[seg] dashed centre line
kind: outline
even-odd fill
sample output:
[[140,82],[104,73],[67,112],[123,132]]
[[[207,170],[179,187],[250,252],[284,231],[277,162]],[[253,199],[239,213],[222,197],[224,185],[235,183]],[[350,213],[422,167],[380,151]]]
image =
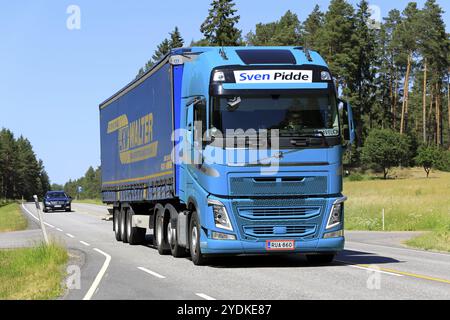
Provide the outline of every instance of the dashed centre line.
[[216,299],[207,295],[203,293],[196,293],[196,295],[206,300],[216,300]]
[[66,234],[67,236],[71,238],[75,238],[75,236],[71,235],[73,234],[67,233]]
[[158,278],[162,279],[166,278],[166,277],[155,272],[150,270],[143,267],[138,267],[138,269],[149,274]]
[[86,246],[90,246],[90,244],[84,241],[79,241],[80,243]]

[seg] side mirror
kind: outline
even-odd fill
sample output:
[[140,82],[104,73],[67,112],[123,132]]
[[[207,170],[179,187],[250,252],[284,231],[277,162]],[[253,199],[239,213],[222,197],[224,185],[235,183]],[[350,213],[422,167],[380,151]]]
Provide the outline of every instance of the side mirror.
[[342,131],[344,140],[346,141],[347,145],[348,146],[352,145],[355,141],[356,133],[351,105],[347,102],[340,100],[339,99],[340,106],[340,110],[342,107],[342,114],[343,126]]

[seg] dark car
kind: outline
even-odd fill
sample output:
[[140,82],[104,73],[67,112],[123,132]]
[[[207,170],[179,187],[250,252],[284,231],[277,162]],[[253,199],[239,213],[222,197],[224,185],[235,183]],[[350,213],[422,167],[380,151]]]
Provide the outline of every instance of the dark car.
[[51,191],[47,192],[43,200],[43,204],[44,212],[54,211],[59,210],[63,210],[67,212],[71,212],[71,206],[72,198],[69,196],[63,191]]

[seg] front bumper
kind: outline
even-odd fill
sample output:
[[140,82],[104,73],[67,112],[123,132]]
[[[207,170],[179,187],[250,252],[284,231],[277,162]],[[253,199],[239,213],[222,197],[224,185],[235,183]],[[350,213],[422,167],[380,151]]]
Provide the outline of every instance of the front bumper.
[[44,208],[47,210],[66,210],[71,208],[71,204],[70,203],[68,204],[59,205],[49,204],[44,204]]
[[295,249],[287,251],[268,251],[266,248],[266,243],[261,241],[255,242],[251,241],[231,240],[219,240],[207,239],[201,242],[201,249],[203,254],[259,254],[294,253],[309,253],[332,252],[338,252],[343,250],[345,242],[345,237],[337,237],[339,238],[319,239],[307,241],[301,240],[295,240]]

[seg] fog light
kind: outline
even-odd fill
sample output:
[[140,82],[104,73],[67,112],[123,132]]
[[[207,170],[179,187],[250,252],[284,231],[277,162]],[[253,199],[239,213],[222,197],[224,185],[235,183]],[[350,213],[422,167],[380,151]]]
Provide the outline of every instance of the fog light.
[[340,229],[342,230],[337,231],[324,234],[323,238],[325,239],[334,238],[343,237],[344,235],[344,230]]
[[213,231],[212,234],[212,238],[216,240],[236,240],[236,236],[234,235],[222,233]]

